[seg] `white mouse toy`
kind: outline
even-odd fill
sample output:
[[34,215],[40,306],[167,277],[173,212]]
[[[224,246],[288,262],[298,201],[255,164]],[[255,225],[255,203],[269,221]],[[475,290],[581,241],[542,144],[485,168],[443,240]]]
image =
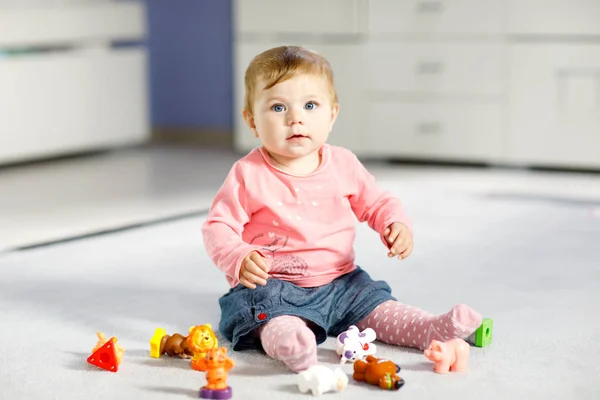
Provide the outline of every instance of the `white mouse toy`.
[[357,360],[362,359],[369,355],[374,355],[376,352],[376,345],[371,342],[376,341],[376,332],[371,328],[366,328],[364,331],[360,332],[358,327],[351,325],[348,330],[343,332],[337,336],[335,349],[337,354],[341,356],[341,364],[344,364],[347,360],[353,362]]

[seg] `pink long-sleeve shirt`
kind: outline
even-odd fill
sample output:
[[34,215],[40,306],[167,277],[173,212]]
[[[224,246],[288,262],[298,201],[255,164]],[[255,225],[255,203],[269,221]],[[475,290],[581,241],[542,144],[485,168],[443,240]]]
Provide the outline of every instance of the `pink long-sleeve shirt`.
[[400,222],[412,229],[411,222],[405,213],[400,201],[378,187],[373,176],[368,172],[352,152],[342,148],[325,144],[321,149],[321,162],[318,168],[309,175],[297,176],[284,172],[273,165],[268,154],[263,148],[256,148],[234,164],[211,206],[208,217],[202,228],[205,247],[213,262],[224,272],[231,287],[238,285],[242,261],[251,251],[256,250],[267,259],[271,267],[269,274],[272,278],[288,280],[302,287],[312,287],[324,285],[356,268],[354,259],[355,219],[364,222],[381,235],[392,222]]

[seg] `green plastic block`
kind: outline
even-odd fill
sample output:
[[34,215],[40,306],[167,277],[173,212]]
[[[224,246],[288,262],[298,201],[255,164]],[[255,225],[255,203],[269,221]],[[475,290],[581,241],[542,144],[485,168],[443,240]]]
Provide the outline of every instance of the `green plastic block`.
[[484,318],[480,327],[476,330],[475,337],[475,347],[483,347],[487,346],[491,344],[492,340],[493,320],[490,318]]

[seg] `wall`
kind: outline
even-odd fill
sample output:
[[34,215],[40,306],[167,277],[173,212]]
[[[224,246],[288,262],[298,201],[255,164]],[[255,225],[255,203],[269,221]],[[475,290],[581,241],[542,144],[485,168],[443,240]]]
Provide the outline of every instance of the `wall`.
[[153,125],[160,127],[211,128],[229,130],[233,127],[232,104],[232,39],[231,0],[146,0],[148,8],[151,89],[152,97],[151,104]]

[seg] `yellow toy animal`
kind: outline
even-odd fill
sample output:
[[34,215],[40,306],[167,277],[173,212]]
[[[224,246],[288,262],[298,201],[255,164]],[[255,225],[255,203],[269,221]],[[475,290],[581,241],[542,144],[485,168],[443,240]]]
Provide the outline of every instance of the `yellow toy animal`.
[[206,355],[209,350],[218,348],[218,341],[214,333],[210,324],[204,324],[206,325],[195,326],[191,327],[187,339],[187,346],[189,350],[191,350],[194,355],[191,361],[191,365],[192,369],[199,370],[197,367],[201,361],[203,361]]

